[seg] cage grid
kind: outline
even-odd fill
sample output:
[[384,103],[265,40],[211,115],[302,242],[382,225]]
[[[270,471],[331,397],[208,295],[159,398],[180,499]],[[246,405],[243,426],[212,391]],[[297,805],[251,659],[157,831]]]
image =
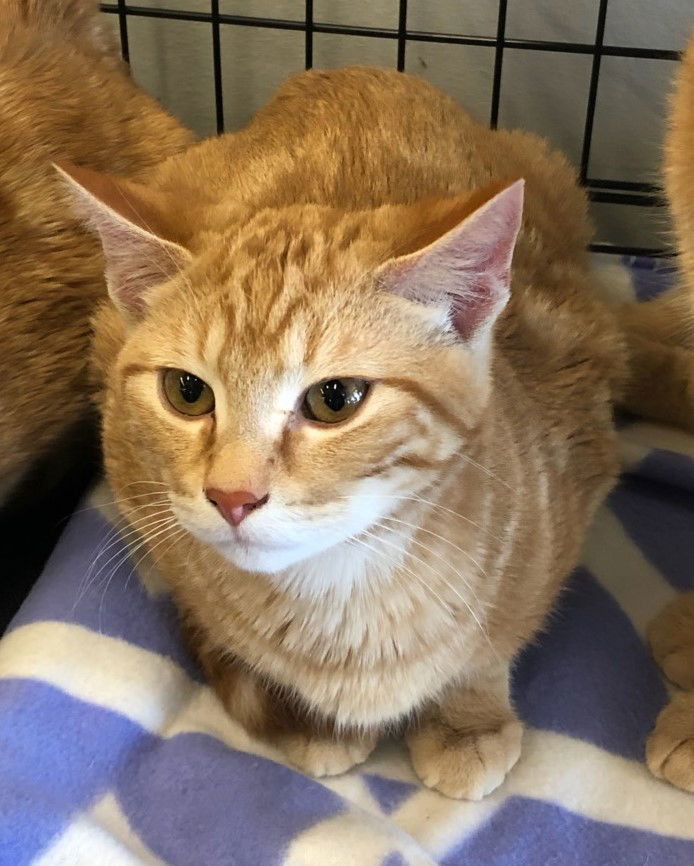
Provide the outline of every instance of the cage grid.
[[[315,21],[313,0],[304,0],[304,20],[222,13],[218,0],[210,0],[210,11],[179,10],[131,4],[123,0],[100,3],[102,12],[117,16],[122,53],[125,60],[130,61],[128,22],[130,17],[209,23],[211,32],[215,113],[217,133],[224,132],[224,103],[220,30],[222,26],[265,28],[281,31],[302,31],[304,35],[304,64],[306,69],[313,67],[313,43],[315,34],[330,34],[394,40],[397,44],[396,69],[404,71],[408,43],[452,44],[486,47],[494,51],[489,123],[492,128],[497,127],[501,94],[504,51],[508,49],[592,55],[592,60],[579,166],[579,180],[586,188],[589,199],[594,202],[645,207],[658,207],[664,204],[661,188],[651,182],[589,177],[589,167],[602,58],[609,57],[678,61],[682,55],[676,50],[605,44],[604,39],[609,0],[599,0],[594,38],[592,42],[571,42],[510,38],[506,36],[507,0],[498,0],[496,36],[475,36],[408,29],[408,0],[398,0],[397,26],[393,28],[349,25]],[[628,255],[667,255],[668,250],[606,243],[593,243],[590,248],[596,252],[607,252]]]

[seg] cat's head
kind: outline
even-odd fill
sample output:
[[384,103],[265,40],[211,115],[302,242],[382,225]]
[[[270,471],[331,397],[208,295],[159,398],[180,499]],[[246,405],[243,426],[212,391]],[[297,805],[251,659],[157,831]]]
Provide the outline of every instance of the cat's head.
[[70,185],[84,215],[102,239],[112,309],[103,321],[118,319],[121,326],[106,384],[104,442],[110,476],[118,496],[128,497],[133,482],[153,482],[163,490],[180,525],[243,570],[274,573],[364,532],[408,498],[424,494],[448,470],[480,423],[489,400],[492,329],[509,296],[509,267],[521,216],[523,182],[479,198],[443,199],[354,213],[309,205],[250,213],[238,224],[183,237],[172,228],[171,202],[150,190],[72,167]]

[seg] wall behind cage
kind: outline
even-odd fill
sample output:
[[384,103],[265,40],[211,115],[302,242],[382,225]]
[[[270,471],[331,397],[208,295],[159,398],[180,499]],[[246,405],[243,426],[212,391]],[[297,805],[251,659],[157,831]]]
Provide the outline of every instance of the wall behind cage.
[[[675,66],[673,60],[603,56],[598,84],[588,177],[657,184],[667,99]],[[578,165],[580,160],[593,59],[590,53],[505,48],[503,60],[498,125],[530,129],[548,137]],[[211,30],[210,23],[127,16],[131,63],[136,80],[203,136],[216,132]],[[304,68],[304,32],[222,24],[220,31],[225,127],[237,129],[269,98],[283,78]],[[494,47],[407,41],[405,69],[440,86],[469,109],[481,122],[489,122],[495,54]],[[694,23],[694,0],[609,0],[603,43],[619,46],[681,50]],[[506,37],[510,39],[591,44],[595,38],[599,0],[507,0]],[[498,0],[409,0],[407,31],[489,37],[497,33]],[[596,203],[592,204],[598,240],[628,246],[661,247],[666,244],[666,220],[661,208]],[[359,63],[394,67],[398,43],[392,39],[316,32],[313,38],[313,64],[320,68]],[[316,22],[391,29],[398,27],[398,0],[313,0],[313,15]],[[304,21],[305,0],[219,0],[220,13]],[[210,13],[209,0],[148,0],[147,7]]]

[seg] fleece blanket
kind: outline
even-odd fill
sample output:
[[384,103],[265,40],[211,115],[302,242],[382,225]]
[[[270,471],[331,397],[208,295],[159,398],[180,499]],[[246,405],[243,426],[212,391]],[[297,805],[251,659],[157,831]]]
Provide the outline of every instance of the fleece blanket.
[[[519,658],[514,677],[514,700],[527,726],[522,757],[504,785],[482,803],[454,802],[419,785],[401,742],[385,742],[364,765],[341,777],[317,782],[292,770],[269,748],[249,738],[224,712],[178,638],[174,608],[152,569],[144,566],[114,529],[109,492],[98,488],[72,520],[43,575],[0,643],[0,865],[85,866],[172,864],[179,866],[605,866],[690,866],[694,863],[694,798],[650,777],[643,764],[644,741],[669,693],[643,642],[646,623],[675,593],[694,586],[694,438],[636,421],[622,426],[623,480],[599,514],[586,545],[582,565],[574,572],[546,631]],[[669,271],[646,260],[605,266],[613,288],[646,296],[667,282]]]

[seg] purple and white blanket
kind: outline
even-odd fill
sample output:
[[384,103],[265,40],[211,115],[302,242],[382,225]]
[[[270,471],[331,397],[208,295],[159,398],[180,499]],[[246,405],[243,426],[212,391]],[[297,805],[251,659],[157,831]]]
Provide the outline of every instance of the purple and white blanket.
[[[99,488],[73,518],[39,582],[0,643],[0,865],[91,866],[170,864],[185,866],[425,866],[694,866],[694,798],[650,777],[642,762],[644,741],[668,692],[642,640],[647,621],[677,592],[694,586],[694,438],[637,422],[622,429],[624,479],[596,520],[580,567],[572,577],[547,630],[517,663],[514,686],[515,702],[528,727],[521,759],[502,788],[481,803],[454,802],[419,785],[401,743],[384,743],[364,766],[333,780],[314,781],[286,767],[271,749],[253,740],[227,716],[180,643],[172,604],[152,571],[145,571],[114,533],[108,492]],[[607,268],[615,285],[649,293],[664,274],[645,261]]]

